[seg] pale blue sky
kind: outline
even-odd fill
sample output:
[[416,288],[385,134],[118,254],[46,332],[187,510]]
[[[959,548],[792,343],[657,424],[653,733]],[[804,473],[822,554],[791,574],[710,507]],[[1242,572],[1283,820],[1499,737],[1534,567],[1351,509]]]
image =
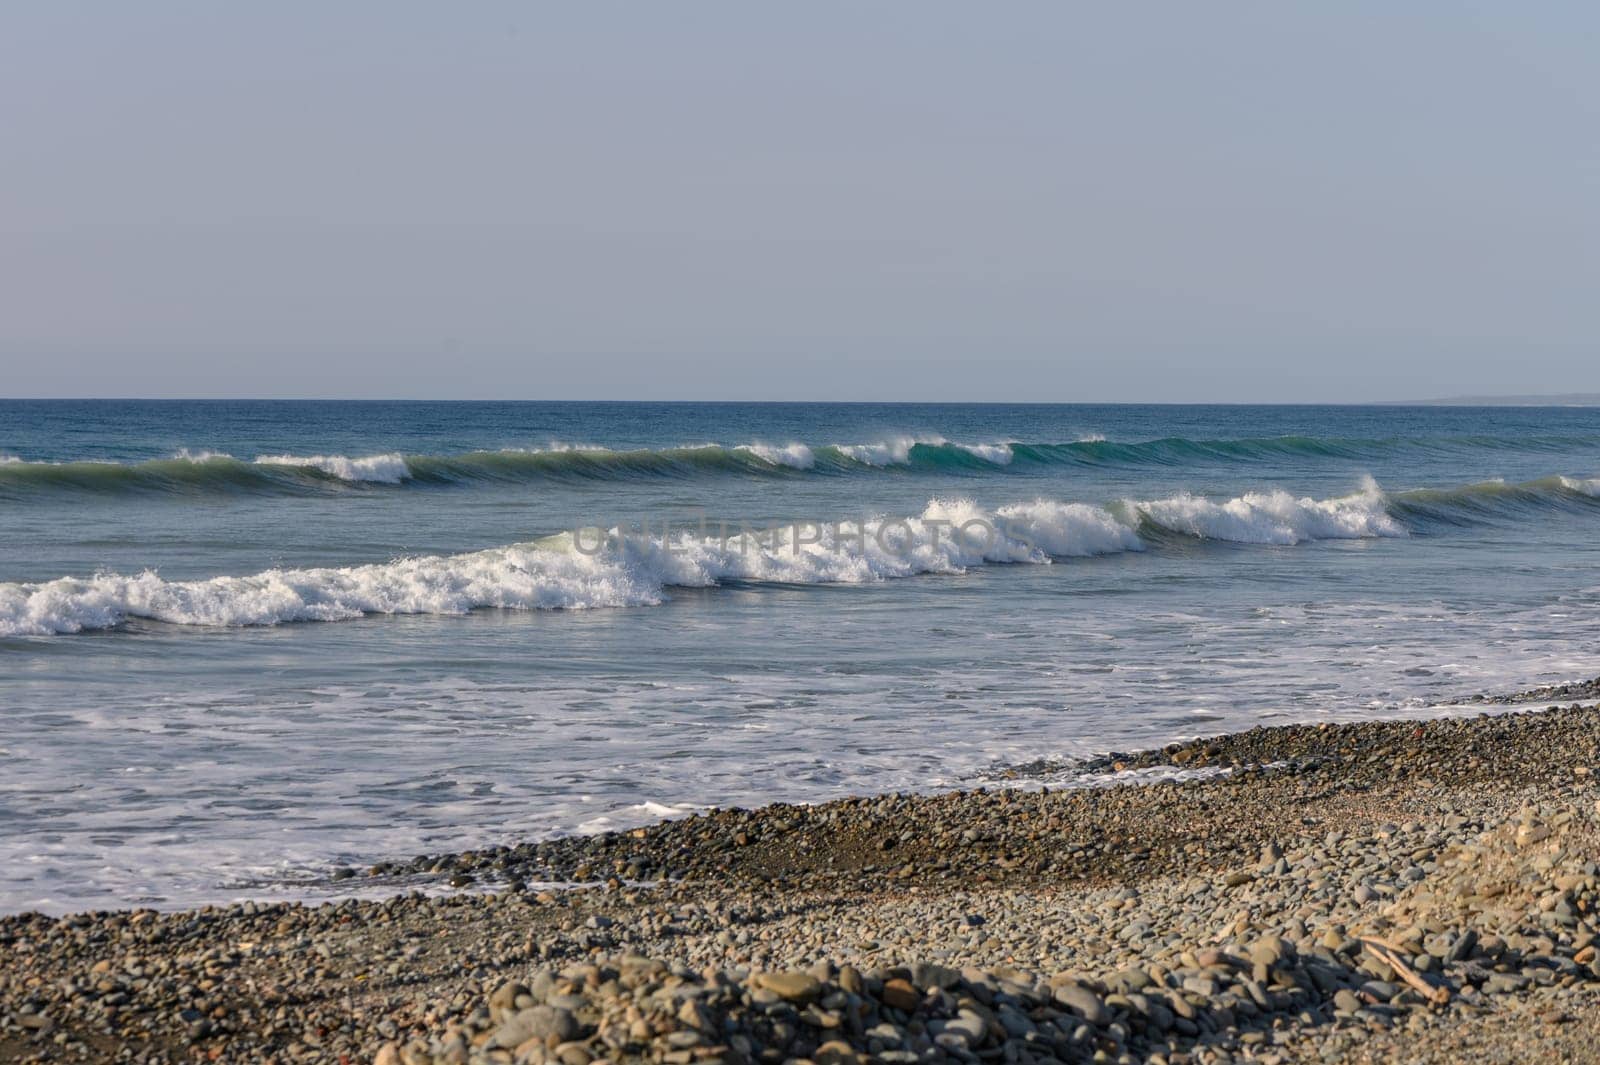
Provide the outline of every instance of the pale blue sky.
[[62,395],[975,400],[1358,400],[1491,392],[1600,391],[1600,9],[1576,3],[1104,4],[795,3],[13,3],[0,14],[0,395]]

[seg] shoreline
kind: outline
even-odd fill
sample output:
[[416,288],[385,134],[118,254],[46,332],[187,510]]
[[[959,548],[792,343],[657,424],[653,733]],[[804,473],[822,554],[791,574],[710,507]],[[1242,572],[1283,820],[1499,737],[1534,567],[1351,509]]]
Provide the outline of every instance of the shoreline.
[[[1308,1054],[1347,1060],[1447,1060],[1462,1056],[1588,1060],[1599,1031],[1600,963],[1596,961],[1600,708],[1516,709],[1512,695],[1477,717],[1267,727],[1107,759],[1112,772],[1163,765],[1228,770],[1185,779],[1085,788],[1005,789],[880,796],[697,814],[639,829],[430,857],[433,873],[459,880],[460,894],[320,904],[245,903],[194,910],[0,916],[0,1059],[23,1061],[562,1061],[733,1061],[1104,1060],[1157,1061],[1292,1060]],[[518,889],[534,880],[593,883],[557,892]],[[1527,692],[1586,698],[1597,684]]]

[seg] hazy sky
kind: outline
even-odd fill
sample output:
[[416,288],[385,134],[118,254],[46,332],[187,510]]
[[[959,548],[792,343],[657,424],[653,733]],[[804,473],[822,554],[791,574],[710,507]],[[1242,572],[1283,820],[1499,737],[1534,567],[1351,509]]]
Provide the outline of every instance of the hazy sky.
[[1387,3],[697,3],[74,3],[15,0],[0,10],[0,395],[77,395],[1016,400],[1356,400],[1474,393],[1600,390],[1600,9],[1591,4]]

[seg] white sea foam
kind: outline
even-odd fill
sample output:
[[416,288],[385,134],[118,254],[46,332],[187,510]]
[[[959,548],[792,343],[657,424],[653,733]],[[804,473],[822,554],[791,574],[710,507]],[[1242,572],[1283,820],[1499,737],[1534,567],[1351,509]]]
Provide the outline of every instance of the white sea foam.
[[181,624],[234,626],[348,619],[367,614],[454,614],[485,607],[535,610],[651,605],[661,601],[670,587],[706,587],[728,579],[793,583],[858,583],[929,573],[956,573],[984,563],[1048,563],[1052,556],[1083,555],[1138,548],[1137,536],[1102,509],[1037,501],[991,514],[966,500],[932,501],[920,516],[746,532],[723,541],[681,535],[669,543],[612,529],[607,546],[592,554],[575,549],[570,532],[541,541],[452,556],[430,556],[352,567],[268,571],[250,576],[169,582],[151,570],[132,576],[107,573],[37,583],[0,585],[0,635],[43,635],[112,627],[131,617]]
[[576,827],[578,834],[596,834],[633,826],[656,823],[665,820],[684,816],[701,808],[691,804],[665,804],[648,800],[593,817],[579,823]]
[[1014,535],[1024,536],[1047,554],[1057,557],[1079,557],[1143,550],[1146,546],[1134,530],[1103,508],[1077,503],[1066,503],[1040,499],[1032,502],[1003,507],[996,511],[998,527]]
[[870,466],[908,465],[912,448],[920,444],[935,447],[954,447],[984,461],[999,465],[1009,464],[1015,455],[1009,443],[962,443],[950,441],[940,436],[895,436],[879,442],[836,446],[836,450],[856,462]]
[[801,470],[811,469],[815,463],[815,456],[809,447],[801,443],[792,443],[781,447],[758,443],[738,446],[735,450],[746,452],[771,465],[788,467]]
[[[61,467],[99,468],[111,470],[135,471],[148,463],[138,460],[76,459],[56,460],[28,460],[9,454],[0,454],[0,466],[13,465],[44,468]],[[237,461],[227,452],[204,449],[181,448],[172,454],[170,460],[153,460],[153,465],[165,461],[179,462],[201,465],[214,462],[226,462]]]
[[1124,507],[1164,529],[1196,537],[1240,543],[1290,545],[1310,540],[1405,537],[1408,531],[1386,511],[1383,493],[1370,480],[1360,492],[1346,497],[1324,500],[1295,497],[1286,492],[1251,493],[1221,503],[1186,493],[1156,501],[1127,501]]
[[318,470],[330,476],[346,481],[397,484],[409,478],[411,474],[404,457],[397,452],[355,458],[339,455],[322,455],[300,456],[287,454],[258,456],[253,462],[261,465],[284,466]]
[[987,444],[965,444],[955,443],[955,447],[985,461],[998,465],[1007,465],[1012,461],[1014,456],[1011,446],[1005,443]]
[[[0,466],[15,465],[44,468],[53,467],[94,467],[107,469],[134,471],[147,463],[140,460],[75,459],[57,460],[27,460],[11,454],[0,454]],[[237,461],[227,452],[204,449],[181,448],[172,454],[170,461],[200,465],[213,462]],[[165,460],[153,460],[158,463]]]
[[1600,478],[1574,478],[1563,476],[1559,478],[1563,487],[1569,490],[1593,497],[1600,498]]
[[838,445],[837,450],[854,461],[871,466],[904,465],[910,462],[909,456],[911,448],[920,442],[938,442],[936,441],[920,441],[912,437],[897,437],[876,443],[849,445]]
[[614,449],[602,445],[585,443],[571,443],[559,441],[551,441],[545,448],[521,449],[528,453],[545,453],[582,452],[603,453],[610,452]]
[[132,576],[104,573],[87,578],[68,577],[42,583],[0,585],[0,635],[68,633],[114,626],[129,618],[145,618],[179,624],[232,626],[349,619],[369,613],[460,613],[479,607],[546,609],[645,604],[660,601],[660,582],[642,582],[628,567],[571,552],[551,551],[526,544],[460,555],[423,557],[352,567],[268,571],[250,576],[169,582],[151,570]]
[[728,580],[795,584],[860,583],[925,574],[953,574],[991,563],[1048,564],[1052,559],[1138,551],[1146,546],[1131,524],[1140,519],[1192,536],[1257,544],[1290,544],[1312,539],[1406,535],[1384,511],[1381,492],[1371,485],[1360,494],[1333,500],[1296,499],[1286,493],[1254,494],[1221,503],[1190,496],[1126,504],[1116,510],[1040,499],[987,511],[968,500],[932,500],[919,516],[747,530],[725,538],[680,533],[669,541],[621,529],[564,533],[539,541],[450,556],[425,556],[351,567],[267,571],[249,576],[170,582],[153,571],[0,585],[0,636],[46,635],[112,627],[134,617],[188,625],[238,626],[349,619],[368,614],[457,614],[480,608],[544,610],[654,605],[673,587],[709,587]]

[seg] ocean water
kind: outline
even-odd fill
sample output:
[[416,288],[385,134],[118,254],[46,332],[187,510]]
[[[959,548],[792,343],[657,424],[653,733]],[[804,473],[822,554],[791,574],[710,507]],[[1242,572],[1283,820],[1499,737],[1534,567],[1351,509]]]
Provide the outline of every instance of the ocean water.
[[1600,674],[1600,410],[1527,408],[0,401],[0,910],[61,910],[338,894],[332,867],[638,823],[699,807],[973,785],[1035,758],[1071,759],[1253,725],[1439,712],[1464,696]]

